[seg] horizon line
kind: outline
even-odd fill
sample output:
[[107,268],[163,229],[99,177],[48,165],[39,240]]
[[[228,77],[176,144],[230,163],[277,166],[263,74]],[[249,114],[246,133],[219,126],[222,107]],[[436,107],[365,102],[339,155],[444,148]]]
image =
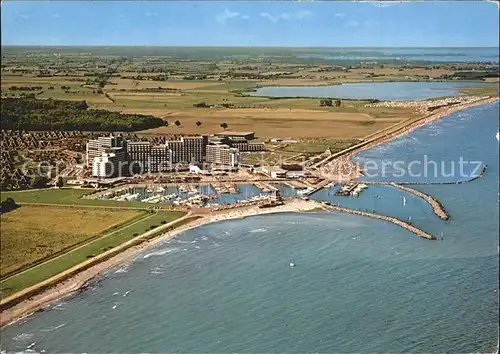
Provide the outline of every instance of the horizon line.
[[191,45],[187,46],[181,45],[122,45],[83,44],[79,45],[71,44],[2,44],[1,47],[112,47],[156,47],[179,48],[303,48],[307,49],[310,48],[410,48],[414,49],[417,48],[500,48],[500,46],[474,46],[466,45],[460,46],[454,45],[432,46],[396,46],[398,45],[390,46],[291,46],[269,45],[240,46],[236,45]]

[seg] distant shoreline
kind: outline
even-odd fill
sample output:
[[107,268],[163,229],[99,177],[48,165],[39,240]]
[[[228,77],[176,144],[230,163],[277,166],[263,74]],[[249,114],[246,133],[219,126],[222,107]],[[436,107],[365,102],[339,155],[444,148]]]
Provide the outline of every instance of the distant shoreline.
[[319,168],[334,171],[344,171],[338,166],[343,164],[348,165],[349,175],[330,175],[326,172],[322,172],[322,176],[333,181],[352,181],[357,179],[363,177],[363,171],[361,167],[352,160],[354,156],[366,150],[391,141],[429,123],[440,119],[459,111],[481,105],[492,104],[500,99],[498,96],[487,96],[471,102],[467,102],[447,107],[443,107],[433,112],[414,120],[395,124],[381,131],[371,134],[369,139],[334,154],[331,159]]

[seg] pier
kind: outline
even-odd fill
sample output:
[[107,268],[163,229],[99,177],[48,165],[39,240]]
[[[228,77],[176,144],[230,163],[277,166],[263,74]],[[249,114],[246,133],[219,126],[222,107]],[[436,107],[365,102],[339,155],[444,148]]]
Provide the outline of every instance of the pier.
[[265,193],[269,193],[278,190],[278,188],[274,187],[274,186],[268,183],[257,182],[253,182],[253,185],[258,189]]
[[389,216],[356,210],[354,209],[350,209],[338,206],[328,205],[323,203],[323,205],[326,209],[358,215],[386,221],[394,224],[399,226],[412,232],[418,236],[430,240],[436,240],[436,237],[412,225],[397,218]]
[[434,213],[443,220],[449,220],[450,216],[443,206],[438,200],[431,196],[417,190],[394,183],[389,184],[394,187],[417,196],[423,199],[432,206]]
[[302,195],[306,196],[304,197],[308,197],[313,194],[320,190],[331,183],[331,181],[329,180],[323,180],[323,181],[319,183],[312,189],[311,189]]
[[334,194],[337,196],[359,196],[359,195],[367,186],[366,184],[360,183],[351,182],[341,186],[341,188]]

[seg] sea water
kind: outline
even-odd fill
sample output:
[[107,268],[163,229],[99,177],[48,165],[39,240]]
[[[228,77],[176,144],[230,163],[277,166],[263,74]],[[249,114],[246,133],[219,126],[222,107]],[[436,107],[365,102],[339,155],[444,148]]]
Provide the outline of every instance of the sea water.
[[308,54],[303,54],[296,56],[299,58],[312,58],[340,61],[352,60],[357,61],[392,61],[397,63],[421,61],[430,62],[499,62],[499,48],[489,47],[491,48],[362,48],[358,49],[350,48],[333,48],[307,49]]
[[[358,197],[335,197],[337,201],[358,209],[370,209],[403,218],[411,215],[416,225],[436,235],[443,233],[443,240],[428,241],[390,223],[342,213],[285,213],[219,222],[188,231],[136,256],[134,260],[109,271],[78,295],[58,301],[47,309],[2,330],[2,348],[10,351],[65,352],[489,352],[496,350],[498,333],[498,143],[497,139],[499,102],[469,109],[416,130],[402,139],[360,154],[359,158],[418,158],[423,151],[432,152],[436,158],[466,156],[484,161],[489,167],[483,177],[464,184],[418,186],[417,188],[438,198],[452,216],[449,221],[441,221],[422,200],[406,194],[407,203],[402,205],[402,192],[391,187],[370,187]],[[330,200],[333,196],[325,190],[312,198]]]

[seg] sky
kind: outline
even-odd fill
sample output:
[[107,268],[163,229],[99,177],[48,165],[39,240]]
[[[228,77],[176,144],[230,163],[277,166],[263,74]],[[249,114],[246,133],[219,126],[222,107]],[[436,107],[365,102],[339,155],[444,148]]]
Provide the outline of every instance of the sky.
[[313,2],[309,1],[287,2],[249,1],[53,1],[18,1],[2,0],[1,29],[2,45],[80,45],[211,46],[348,46],[352,47],[375,46],[418,47],[453,46],[499,46],[499,4],[490,1],[402,2]]

